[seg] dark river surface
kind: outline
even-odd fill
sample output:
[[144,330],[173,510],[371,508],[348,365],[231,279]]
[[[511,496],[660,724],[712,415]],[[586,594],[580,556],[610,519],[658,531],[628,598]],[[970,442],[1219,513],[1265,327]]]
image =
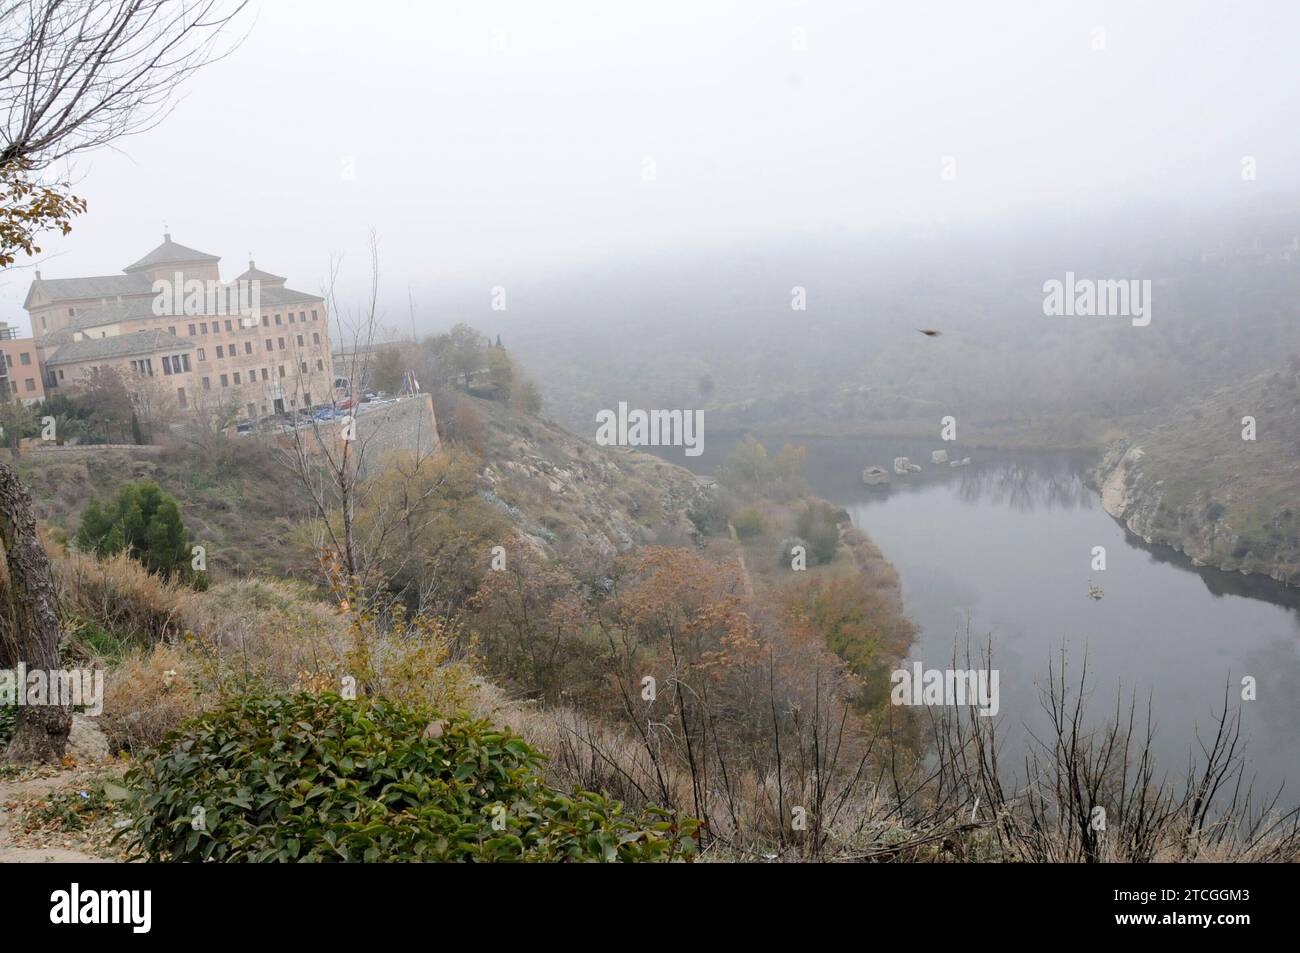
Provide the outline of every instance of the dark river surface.
[[[1155,748],[1160,773],[1181,779],[1199,735],[1211,737],[1228,688],[1229,705],[1240,708],[1247,780],[1254,778],[1256,794],[1273,793],[1285,782],[1284,805],[1300,804],[1300,593],[1270,580],[1196,567],[1175,551],[1146,545],[1103,510],[1098,493],[1084,484],[1094,457],[1068,453],[977,450],[935,441],[804,438],[792,441],[807,448],[805,473],[815,493],[845,508],[899,571],[907,613],[921,628],[909,660],[948,669],[955,644],[992,642],[993,666],[1000,671],[1000,716],[1011,762],[1021,761],[1025,726],[1041,729],[1040,689],[1064,647],[1075,682],[1086,655],[1092,721],[1101,722],[1113,712],[1118,692],[1136,695],[1142,717],[1149,696],[1157,725]],[[684,458],[680,449],[658,451],[667,460],[710,474],[735,441],[713,436],[701,458]],[[924,470],[877,488],[863,485],[860,472],[869,464],[891,469],[894,456],[908,456]],[[932,449],[947,449],[951,458],[972,457],[972,466],[956,469],[929,463]],[[1257,679],[1257,701],[1241,701],[1241,678],[1248,675]],[[1091,570],[1094,546],[1106,547],[1106,571]],[[1090,581],[1105,589],[1100,601],[1088,597]]]

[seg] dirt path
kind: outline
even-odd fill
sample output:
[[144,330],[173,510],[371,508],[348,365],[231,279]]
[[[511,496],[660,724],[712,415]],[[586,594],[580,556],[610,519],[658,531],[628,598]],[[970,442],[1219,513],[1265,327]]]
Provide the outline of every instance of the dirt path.
[[744,591],[747,598],[753,599],[754,589],[752,578],[745,561],[744,548],[733,525],[728,521],[729,536],[736,546],[738,562]]
[[20,781],[0,782],[0,863],[106,863],[111,862],[76,849],[59,846],[21,846],[16,843],[11,825],[14,807],[21,801],[41,797],[60,788],[74,778],[77,772],[70,769],[48,777],[39,777]]

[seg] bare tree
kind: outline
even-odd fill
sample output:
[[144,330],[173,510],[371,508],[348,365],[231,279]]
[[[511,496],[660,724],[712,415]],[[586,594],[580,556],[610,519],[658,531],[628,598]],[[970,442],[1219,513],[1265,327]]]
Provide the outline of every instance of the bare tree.
[[5,117],[0,148],[0,166],[20,160],[38,169],[76,152],[90,149],[154,127],[169,113],[179,86],[200,67],[229,53],[218,48],[223,33],[246,4],[229,0],[3,0],[0,4],[0,104]]
[[[178,88],[196,69],[224,54],[216,48],[221,34],[245,5],[227,0],[0,0],[0,109],[5,119],[0,135],[0,165],[7,177],[0,214],[4,229],[5,262],[10,246],[32,253],[34,232],[50,226],[68,230],[68,220],[85,206],[54,189],[38,190],[22,178],[70,155],[152,127],[166,116]],[[38,537],[29,493],[9,466],[0,463],[0,537],[8,570],[8,590],[14,634],[4,647],[7,661],[47,670],[58,668],[61,637],[57,598],[47,558]],[[71,712],[59,706],[23,706],[6,758],[11,761],[58,759],[63,753],[71,723]]]
[[[367,297],[359,308],[343,309],[335,292],[340,263],[333,261],[325,293],[327,316],[334,317],[338,346],[346,356],[346,389],[338,396],[329,381],[331,414],[323,421],[313,414],[290,427],[289,444],[281,460],[307,490],[318,524],[321,549],[332,563],[331,578],[352,600],[373,591],[380,560],[392,534],[401,531],[418,536],[422,526],[411,526],[410,519],[439,488],[441,479],[415,486],[422,466],[437,446],[436,434],[419,432],[399,468],[409,492],[395,501],[370,500],[366,469],[378,463],[376,443],[383,435],[386,423],[380,418],[362,429],[358,427],[360,383],[368,378],[379,327],[378,307],[380,264],[377,235],[372,231],[368,240],[371,276]],[[308,406],[305,387],[312,379],[309,371],[296,377],[294,406]],[[362,524],[358,517],[369,504],[371,517]],[[302,369],[301,356],[295,344],[292,356]]]

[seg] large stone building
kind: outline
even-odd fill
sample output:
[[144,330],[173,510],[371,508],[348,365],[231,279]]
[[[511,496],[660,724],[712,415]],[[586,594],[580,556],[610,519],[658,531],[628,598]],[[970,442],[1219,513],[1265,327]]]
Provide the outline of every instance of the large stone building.
[[231,283],[220,282],[218,257],[178,244],[165,234],[163,243],[117,275],[49,279],[38,271],[25,299],[47,395],[112,370],[122,374],[133,394],[172,401],[183,410],[214,409],[251,419],[328,404],[333,398],[333,367],[324,298],[285,287],[285,278],[259,270],[254,263]]

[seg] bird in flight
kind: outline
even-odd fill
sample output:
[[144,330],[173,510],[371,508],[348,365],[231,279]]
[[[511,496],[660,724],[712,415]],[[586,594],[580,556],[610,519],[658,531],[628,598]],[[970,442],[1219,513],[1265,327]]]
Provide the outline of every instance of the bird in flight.
[[942,333],[940,331],[933,329],[916,329],[921,333],[929,337],[935,337],[940,335]]

